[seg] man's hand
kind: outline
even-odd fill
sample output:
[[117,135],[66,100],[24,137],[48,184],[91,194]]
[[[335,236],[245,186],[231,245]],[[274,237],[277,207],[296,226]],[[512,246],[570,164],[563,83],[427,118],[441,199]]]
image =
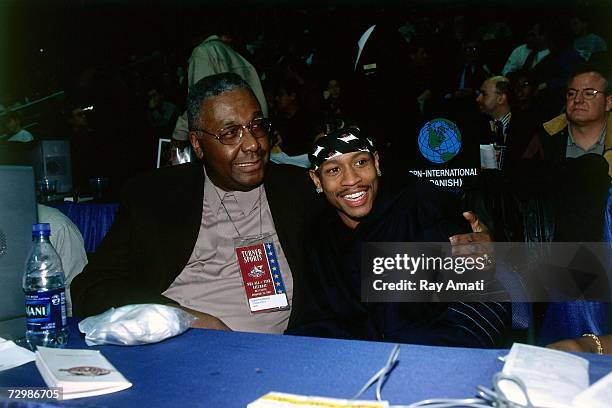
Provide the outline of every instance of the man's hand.
[[463,212],[464,218],[469,222],[473,233],[460,234],[449,237],[452,247],[452,252],[454,256],[468,256],[475,257],[482,256],[488,259],[493,260],[492,254],[493,250],[490,244],[493,240],[486,225],[479,220],[475,213],[471,212]]
[[569,339],[563,340],[553,343],[546,345],[547,348],[563,351],[570,352],[597,352],[591,350],[588,344],[586,344],[585,340],[580,338],[581,339]]
[[[547,348],[549,348],[569,352],[586,352],[596,354],[598,353],[598,343],[592,338],[587,336],[583,336],[572,339],[567,339],[546,345]],[[612,354],[612,334],[607,334],[609,335],[598,336],[602,348],[603,354]]]
[[490,242],[494,242],[490,235],[487,226],[479,220],[475,213],[470,211],[462,213],[464,217],[470,224],[471,228],[473,232],[465,234],[460,234],[452,236],[449,239],[452,245],[458,245],[475,243]]
[[179,308],[189,313],[198,319],[191,324],[191,328],[203,328],[207,329],[220,330],[230,331],[232,330],[219,319],[209,314],[197,311],[192,309],[177,305],[169,305],[171,306]]

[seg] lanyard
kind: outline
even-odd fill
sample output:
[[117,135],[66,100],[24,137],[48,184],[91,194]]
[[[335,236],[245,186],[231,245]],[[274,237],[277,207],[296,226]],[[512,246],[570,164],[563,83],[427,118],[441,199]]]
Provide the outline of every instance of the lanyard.
[[[237,227],[225,205],[219,193],[215,187],[213,186],[214,191],[215,191],[226,214],[230,222],[234,228],[239,237],[242,237]],[[261,202],[262,190],[263,186],[259,186],[259,196],[258,200],[259,212],[260,232],[260,236],[262,233],[262,219]],[[234,201],[235,199],[237,204],[237,201],[235,195],[234,196]]]

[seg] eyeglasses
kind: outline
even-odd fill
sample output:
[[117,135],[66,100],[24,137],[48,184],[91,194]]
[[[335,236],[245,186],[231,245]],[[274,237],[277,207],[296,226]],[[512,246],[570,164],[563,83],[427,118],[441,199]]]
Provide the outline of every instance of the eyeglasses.
[[246,125],[231,125],[218,130],[216,134],[203,129],[193,129],[194,132],[202,132],[212,136],[222,144],[227,145],[235,145],[240,142],[244,134],[244,130],[248,129],[251,134],[256,138],[262,138],[268,136],[271,129],[271,122],[266,118],[256,118]]
[[567,100],[574,99],[580,94],[582,95],[585,100],[590,100],[594,99],[597,95],[601,93],[603,94],[603,92],[592,88],[587,88],[580,90],[579,90],[571,88],[566,91],[566,96]]

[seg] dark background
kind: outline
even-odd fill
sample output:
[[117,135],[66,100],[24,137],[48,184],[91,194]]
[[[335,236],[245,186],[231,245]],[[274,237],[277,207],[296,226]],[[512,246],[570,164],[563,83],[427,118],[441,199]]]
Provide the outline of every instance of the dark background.
[[7,105],[28,95],[43,94],[50,90],[62,89],[88,64],[123,67],[130,63],[130,57],[146,55],[157,49],[168,50],[182,61],[186,61],[193,47],[191,41],[195,33],[205,25],[213,10],[224,12],[226,16],[232,16],[236,28],[246,40],[260,32],[287,37],[287,31],[296,30],[303,25],[308,25],[320,38],[342,31],[343,14],[357,10],[367,15],[383,6],[400,20],[419,12],[451,15],[461,13],[475,17],[482,22],[494,19],[505,19],[519,33],[531,16],[544,16],[551,19],[569,16],[587,6],[592,11],[594,31],[608,41],[611,37],[612,26],[607,23],[612,15],[611,2],[604,0],[581,1],[577,0],[459,0],[378,1],[372,0],[333,0],[331,7],[324,1],[281,1],[225,0],[221,2],[188,0],[123,1],[115,0],[97,1],[93,0],[63,1],[3,0],[0,5],[0,103]]

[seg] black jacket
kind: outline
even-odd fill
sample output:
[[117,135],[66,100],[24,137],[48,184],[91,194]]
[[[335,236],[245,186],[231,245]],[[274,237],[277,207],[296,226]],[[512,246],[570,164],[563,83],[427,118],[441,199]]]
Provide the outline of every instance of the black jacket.
[[313,242],[312,269],[305,290],[310,301],[297,317],[294,327],[287,330],[288,334],[440,345],[449,345],[469,347],[493,347],[502,345],[510,327],[510,306],[506,303],[467,303],[463,302],[441,303],[362,303],[362,244],[368,242],[448,242],[448,236],[466,232],[469,228],[451,197],[447,196],[425,183],[414,183],[398,191],[394,191],[391,185],[382,186],[371,212],[362,220],[354,231],[344,225],[334,210],[330,210],[321,218],[318,239]]

